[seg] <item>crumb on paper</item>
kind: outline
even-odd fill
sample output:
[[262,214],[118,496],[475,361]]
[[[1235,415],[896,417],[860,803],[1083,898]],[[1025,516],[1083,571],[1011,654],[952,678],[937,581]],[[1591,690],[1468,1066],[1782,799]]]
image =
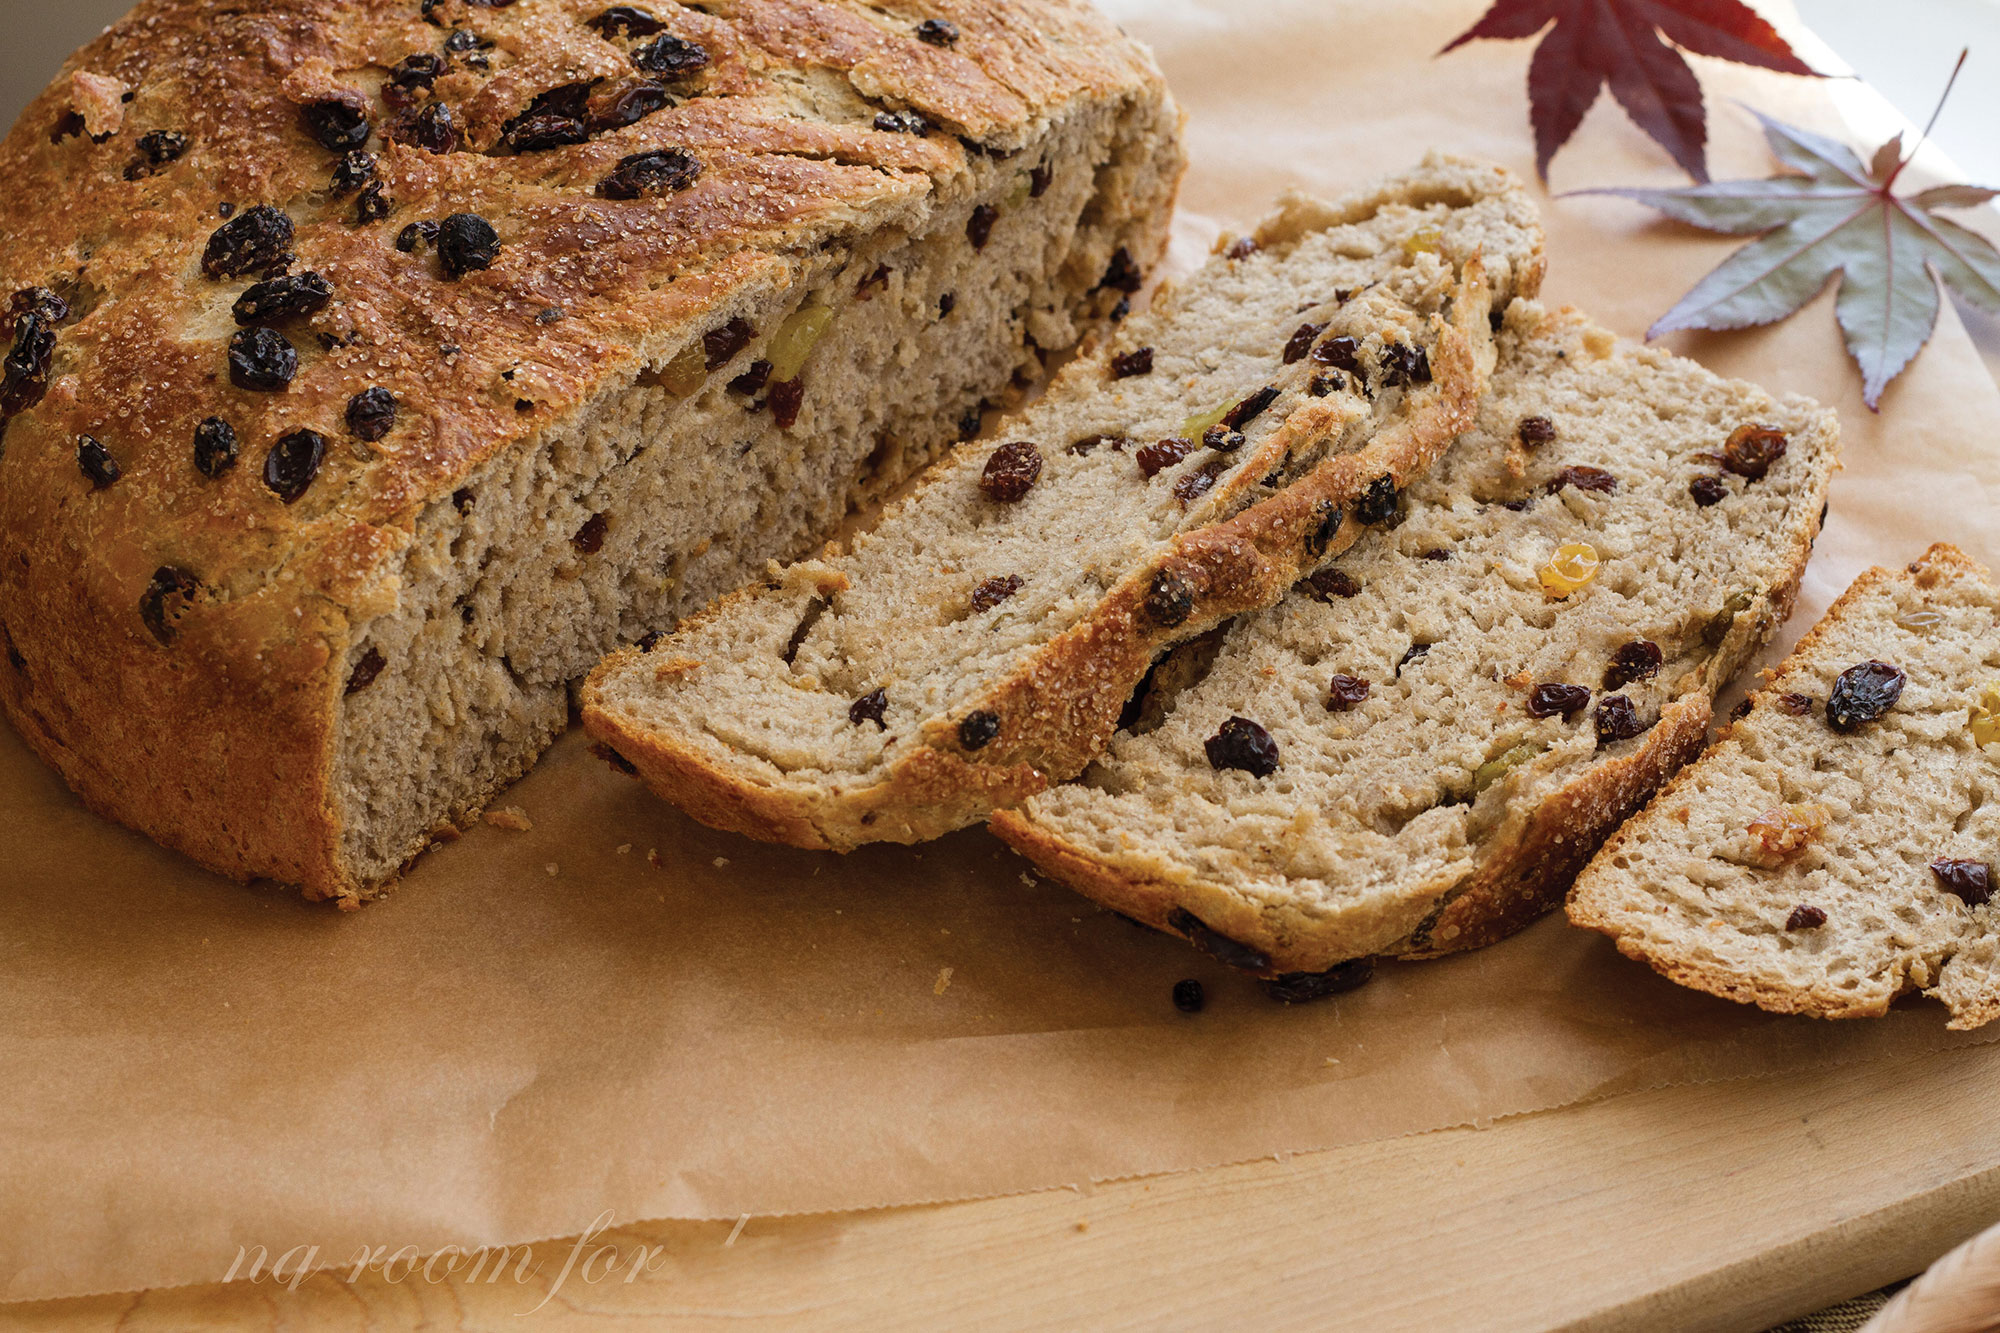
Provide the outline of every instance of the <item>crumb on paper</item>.
[[618,855],[626,855],[630,853],[633,846],[629,843],[618,845],[615,850]]
[[531,819],[523,809],[517,806],[507,806],[485,813],[485,822],[496,827],[517,832],[527,832],[533,828]]
[[1342,1063],[1338,1058],[1329,1056],[1324,1058],[1324,1064],[1330,1066]]
[[713,859],[713,865],[719,869],[725,868],[730,864],[730,860],[725,857],[718,856]]
[[1076,1221],[1074,1228],[1078,1233],[1083,1233],[1089,1231],[1089,1221]]
[[663,869],[663,862],[659,855],[657,848],[649,848],[647,855],[647,860],[650,866],[656,870]]
[[741,1214],[737,1219],[731,1231],[723,1244],[724,1248],[731,1248],[744,1229],[749,1219],[749,1214]]
[[551,877],[556,877],[559,873],[559,865],[555,862],[549,862],[545,867],[546,873]]
[[938,996],[945,994],[954,971],[952,967],[946,966],[941,969],[934,987],[934,994]]
[[1024,885],[1031,888],[1035,887],[1037,881],[1033,875],[1024,871],[1020,873],[1019,878]]

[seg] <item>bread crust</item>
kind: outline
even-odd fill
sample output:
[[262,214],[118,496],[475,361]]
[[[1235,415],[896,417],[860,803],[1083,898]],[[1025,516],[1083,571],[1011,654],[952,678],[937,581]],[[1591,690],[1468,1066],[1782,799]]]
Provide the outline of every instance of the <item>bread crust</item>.
[[[1224,521],[1176,536],[1168,552],[1127,574],[1084,619],[1053,640],[971,706],[996,715],[1002,740],[968,757],[949,722],[931,721],[921,746],[896,762],[885,779],[856,790],[777,790],[693,746],[625,719],[609,697],[606,686],[635,660],[627,653],[594,671],[584,691],[584,722],[590,733],[633,765],[654,792],[713,827],[768,841],[843,851],[874,841],[921,842],[973,823],[1079,773],[1110,739],[1126,701],[1158,654],[1241,613],[1273,604],[1311,567],[1348,549],[1362,527],[1349,521],[1309,560],[1303,542],[1328,502],[1347,508],[1377,477],[1391,475],[1399,488],[1427,469],[1472,421],[1494,357],[1486,265],[1476,256],[1466,264],[1449,322],[1434,321],[1438,337],[1425,403],[1355,453],[1330,460],[1280,493]],[[1171,629],[1158,626],[1140,611],[1151,581],[1161,570],[1181,576],[1196,593],[1191,614]],[[1254,234],[1260,244],[1284,241],[1336,217],[1330,206],[1294,196]],[[1322,408],[1307,403],[1281,425],[1278,439],[1317,440],[1327,430]],[[1539,247],[1508,279],[1514,294],[1533,294],[1546,263]],[[1344,200],[1355,211],[1397,198],[1392,187]],[[728,598],[697,620],[729,614]]]
[[[555,152],[496,154],[505,125],[537,94],[574,81],[637,82],[629,48],[584,26],[604,5],[545,0],[498,9],[446,0],[422,18],[415,0],[281,0],[241,7],[210,0],[150,0],[75,55],[0,145],[0,294],[46,286],[67,297],[45,395],[0,424],[0,631],[12,647],[0,672],[0,709],[88,805],[228,875],[299,882],[310,896],[352,899],[371,890],[343,868],[332,783],[338,718],[355,627],[391,608],[419,516],[500,452],[534,449],[757,293],[785,286],[820,245],[921,223],[934,203],[962,190],[974,153],[1018,149],[1068,108],[1092,100],[1166,101],[1157,69],[1082,0],[925,0],[892,16],[848,0],[736,0],[723,15],[675,7],[670,31],[707,47],[712,62],[661,111]],[[213,280],[200,271],[204,247],[225,217],[265,203],[295,224],[293,272],[319,271],[335,293],[326,308],[286,327],[301,368],[283,393],[232,388],[225,370],[231,301],[263,273]],[[387,69],[409,54],[438,52],[453,28],[476,33],[483,68],[461,51],[434,83],[436,100],[455,108],[460,150],[440,153],[382,137],[394,114],[380,92]],[[329,189],[334,152],[307,133],[302,108],[332,99],[367,108],[389,216],[357,224],[355,198]],[[780,74],[840,81],[855,97],[918,112],[949,132],[917,135],[789,114]],[[423,246],[407,254],[391,243],[408,224],[464,211],[489,219],[502,243],[491,267],[452,278]],[[682,146],[703,165],[692,188],[628,202],[596,197],[594,188],[627,154]],[[273,441],[306,426],[328,441],[319,475],[297,503],[282,503],[260,476]],[[366,448],[342,424],[349,397],[377,385],[398,399],[397,430]],[[241,462],[212,480],[191,462],[195,424],[212,415],[229,421],[241,442]],[[194,591],[173,594],[170,632],[159,635],[139,610],[157,570],[186,570]],[[99,438],[123,470],[115,484],[95,489],[75,460],[82,435]],[[179,156],[150,165],[140,137],[157,130],[185,137]],[[920,18],[948,19],[961,35],[943,49],[914,37]],[[107,117],[97,92],[108,78],[130,95]]]
[[1435,895],[1438,904],[1408,935],[1384,947],[1363,940],[1353,923],[1328,923],[1296,912],[1272,911],[1191,876],[1159,877],[1087,852],[1016,810],[998,810],[988,822],[993,832],[1054,877],[1129,916],[1170,933],[1188,935],[1173,923],[1175,912],[1191,912],[1206,926],[1265,957],[1264,975],[1321,972],[1366,953],[1428,960],[1503,940],[1561,904],[1573,880],[1603,841],[1643,807],[1649,796],[1703,750],[1715,696],[1789,615],[1821,524],[1819,507],[1805,504],[1788,532],[1783,576],[1738,616],[1690,689],[1664,707],[1659,720],[1630,752],[1601,762],[1544,798],[1525,819],[1484,839],[1477,867],[1469,877],[1442,876],[1411,889],[1412,896]]
[[[1924,988],[1920,982],[1906,974],[1898,991],[1871,1000],[1832,986],[1773,985],[1764,979],[1653,948],[1621,927],[1609,905],[1591,891],[1589,878],[1580,878],[1564,906],[1571,924],[1610,936],[1623,954],[1683,986],[1778,1013],[1827,1018],[1882,1017],[1898,997]],[[1858,576],[1769,677],[1775,680],[1808,667],[1851,606],[1874,595],[1882,586],[1909,579],[1925,588],[1948,576],[1989,580],[1987,570],[1952,544],[1939,542],[1903,570],[1871,567]],[[1690,764],[1665,785],[1641,812],[1607,839],[1592,861],[1610,863],[1649,821],[1658,819],[1702,777],[1699,764]],[[1980,1026],[2000,1014],[2000,1007],[1990,1001],[1955,1009],[1949,1027],[1962,1030]],[[1753,709],[1776,707],[1777,690],[1763,689],[1749,695]],[[1714,742],[1721,745],[1734,733],[1734,723],[1719,730]]]

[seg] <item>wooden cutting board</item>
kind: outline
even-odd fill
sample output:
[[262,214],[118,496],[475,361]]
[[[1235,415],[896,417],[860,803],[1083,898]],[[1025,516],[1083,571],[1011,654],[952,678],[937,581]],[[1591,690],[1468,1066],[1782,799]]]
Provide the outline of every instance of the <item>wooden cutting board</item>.
[[1459,1130],[1101,1187],[937,1206],[727,1223],[657,1223],[606,1231],[584,1249],[653,1247],[654,1271],[627,1282],[627,1265],[591,1283],[581,1262],[541,1309],[574,1244],[558,1240],[535,1246],[536,1281],[487,1280],[316,1276],[291,1292],[266,1281],[0,1307],[0,1327],[51,1331],[171,1328],[381,1330],[728,1328],[1303,1327],[1346,1330],[1756,1330],[1912,1273],[2000,1217],[2000,1045],[1799,1076],[1667,1089]]

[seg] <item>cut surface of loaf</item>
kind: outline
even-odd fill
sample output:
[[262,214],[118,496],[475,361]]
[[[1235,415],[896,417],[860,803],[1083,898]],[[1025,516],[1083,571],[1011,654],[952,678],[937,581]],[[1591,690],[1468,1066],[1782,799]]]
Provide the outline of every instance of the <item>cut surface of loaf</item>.
[[1043,400],[999,426],[999,439],[963,445],[846,552],[798,564],[724,601],[648,650],[626,650],[595,672],[585,692],[585,725],[661,794],[707,823],[771,840],[833,848],[935,837],[1080,770],[1111,734],[1124,703],[1157,652],[1234,614],[1276,600],[1300,572],[1351,542],[1377,498],[1419,474],[1467,421],[1490,370],[1492,292],[1534,291],[1542,268],[1540,227],[1522,190],[1498,170],[1435,155],[1419,168],[1329,204],[1294,197],[1275,217],[1064,370]]
[[1405,495],[1398,525],[1370,533],[1281,601],[1162,662],[1131,724],[1082,778],[994,816],[993,829],[1049,874],[1121,911],[1266,973],[1319,972],[1374,954],[1429,956],[1490,943],[1553,907],[1591,848],[1701,745],[1715,692],[1786,614],[1817,529],[1838,440],[1834,415],[1799,397],[1779,399],[1662,352],[1623,345],[1581,316],[1522,302],[1509,309],[1496,371],[1474,427]]
[[1919,991],[1945,1002],[1953,1029],[1976,1028],[2000,1016],[2000,921],[1989,898],[2000,866],[2000,594],[1988,570],[1942,543],[1905,569],[1865,572],[1749,700],[1749,710],[1606,845],[1578,879],[1567,906],[1571,921],[1611,936],[1622,951],[1683,985],[1778,1012],[1840,1018],[1882,1015],[1899,995]]
[[950,447],[979,412],[1126,299],[1161,252],[1180,171],[1179,117],[1148,57],[1080,0],[930,1],[890,10],[841,0],[734,0],[718,6],[303,0],[224,8],[199,0],[149,0],[71,60],[0,148],[0,331],[8,355],[0,411],[0,703],[26,739],[94,807],[226,873],[301,883],[312,896],[365,897],[527,767],[566,724],[572,685],[609,651],[826,540],[850,509]]

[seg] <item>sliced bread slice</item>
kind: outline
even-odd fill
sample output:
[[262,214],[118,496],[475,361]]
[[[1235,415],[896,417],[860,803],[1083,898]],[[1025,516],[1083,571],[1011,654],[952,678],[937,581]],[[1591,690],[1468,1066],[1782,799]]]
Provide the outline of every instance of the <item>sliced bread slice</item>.
[[1518,302],[1508,313],[1495,374],[1475,427],[1406,496],[1400,525],[1370,534],[1284,599],[1154,674],[1154,695],[1083,778],[993,817],[994,830],[1053,876],[1137,919],[1187,936],[1232,962],[1270,974],[1321,972],[1372,954],[1430,956],[1490,943],[1553,907],[1596,844],[1702,744],[1715,692],[1787,614],[1819,523],[1838,438],[1834,415],[1799,397],[1780,400],[1661,351],[1625,346],[1579,315]]
[[848,552],[800,563],[722,601],[663,640],[607,658],[584,690],[588,730],[667,799],[713,826],[799,846],[845,849],[870,841],[918,842],[967,824],[1081,770],[1114,731],[1124,704],[1158,653],[1238,613],[1276,601],[1301,573],[1341,548],[1469,422],[1493,363],[1491,318],[1510,294],[1535,291],[1542,271],[1541,230],[1526,194],[1500,170],[1434,155],[1421,168],[1330,204],[1300,198],[1060,374],[1042,401],[1004,424],[1000,442],[964,445]]
[[2000,1015],[2000,920],[1990,899],[2000,865],[2000,593],[1986,569],[1942,543],[1904,570],[1865,572],[1749,701],[1749,711],[1604,847],[1576,883],[1567,908],[1571,921],[1615,938],[1620,951],[1686,986],[1779,1012],[1829,1017],[1879,1016],[1901,994],[1919,990],[1947,1004],[1952,1029],[1975,1029]]

